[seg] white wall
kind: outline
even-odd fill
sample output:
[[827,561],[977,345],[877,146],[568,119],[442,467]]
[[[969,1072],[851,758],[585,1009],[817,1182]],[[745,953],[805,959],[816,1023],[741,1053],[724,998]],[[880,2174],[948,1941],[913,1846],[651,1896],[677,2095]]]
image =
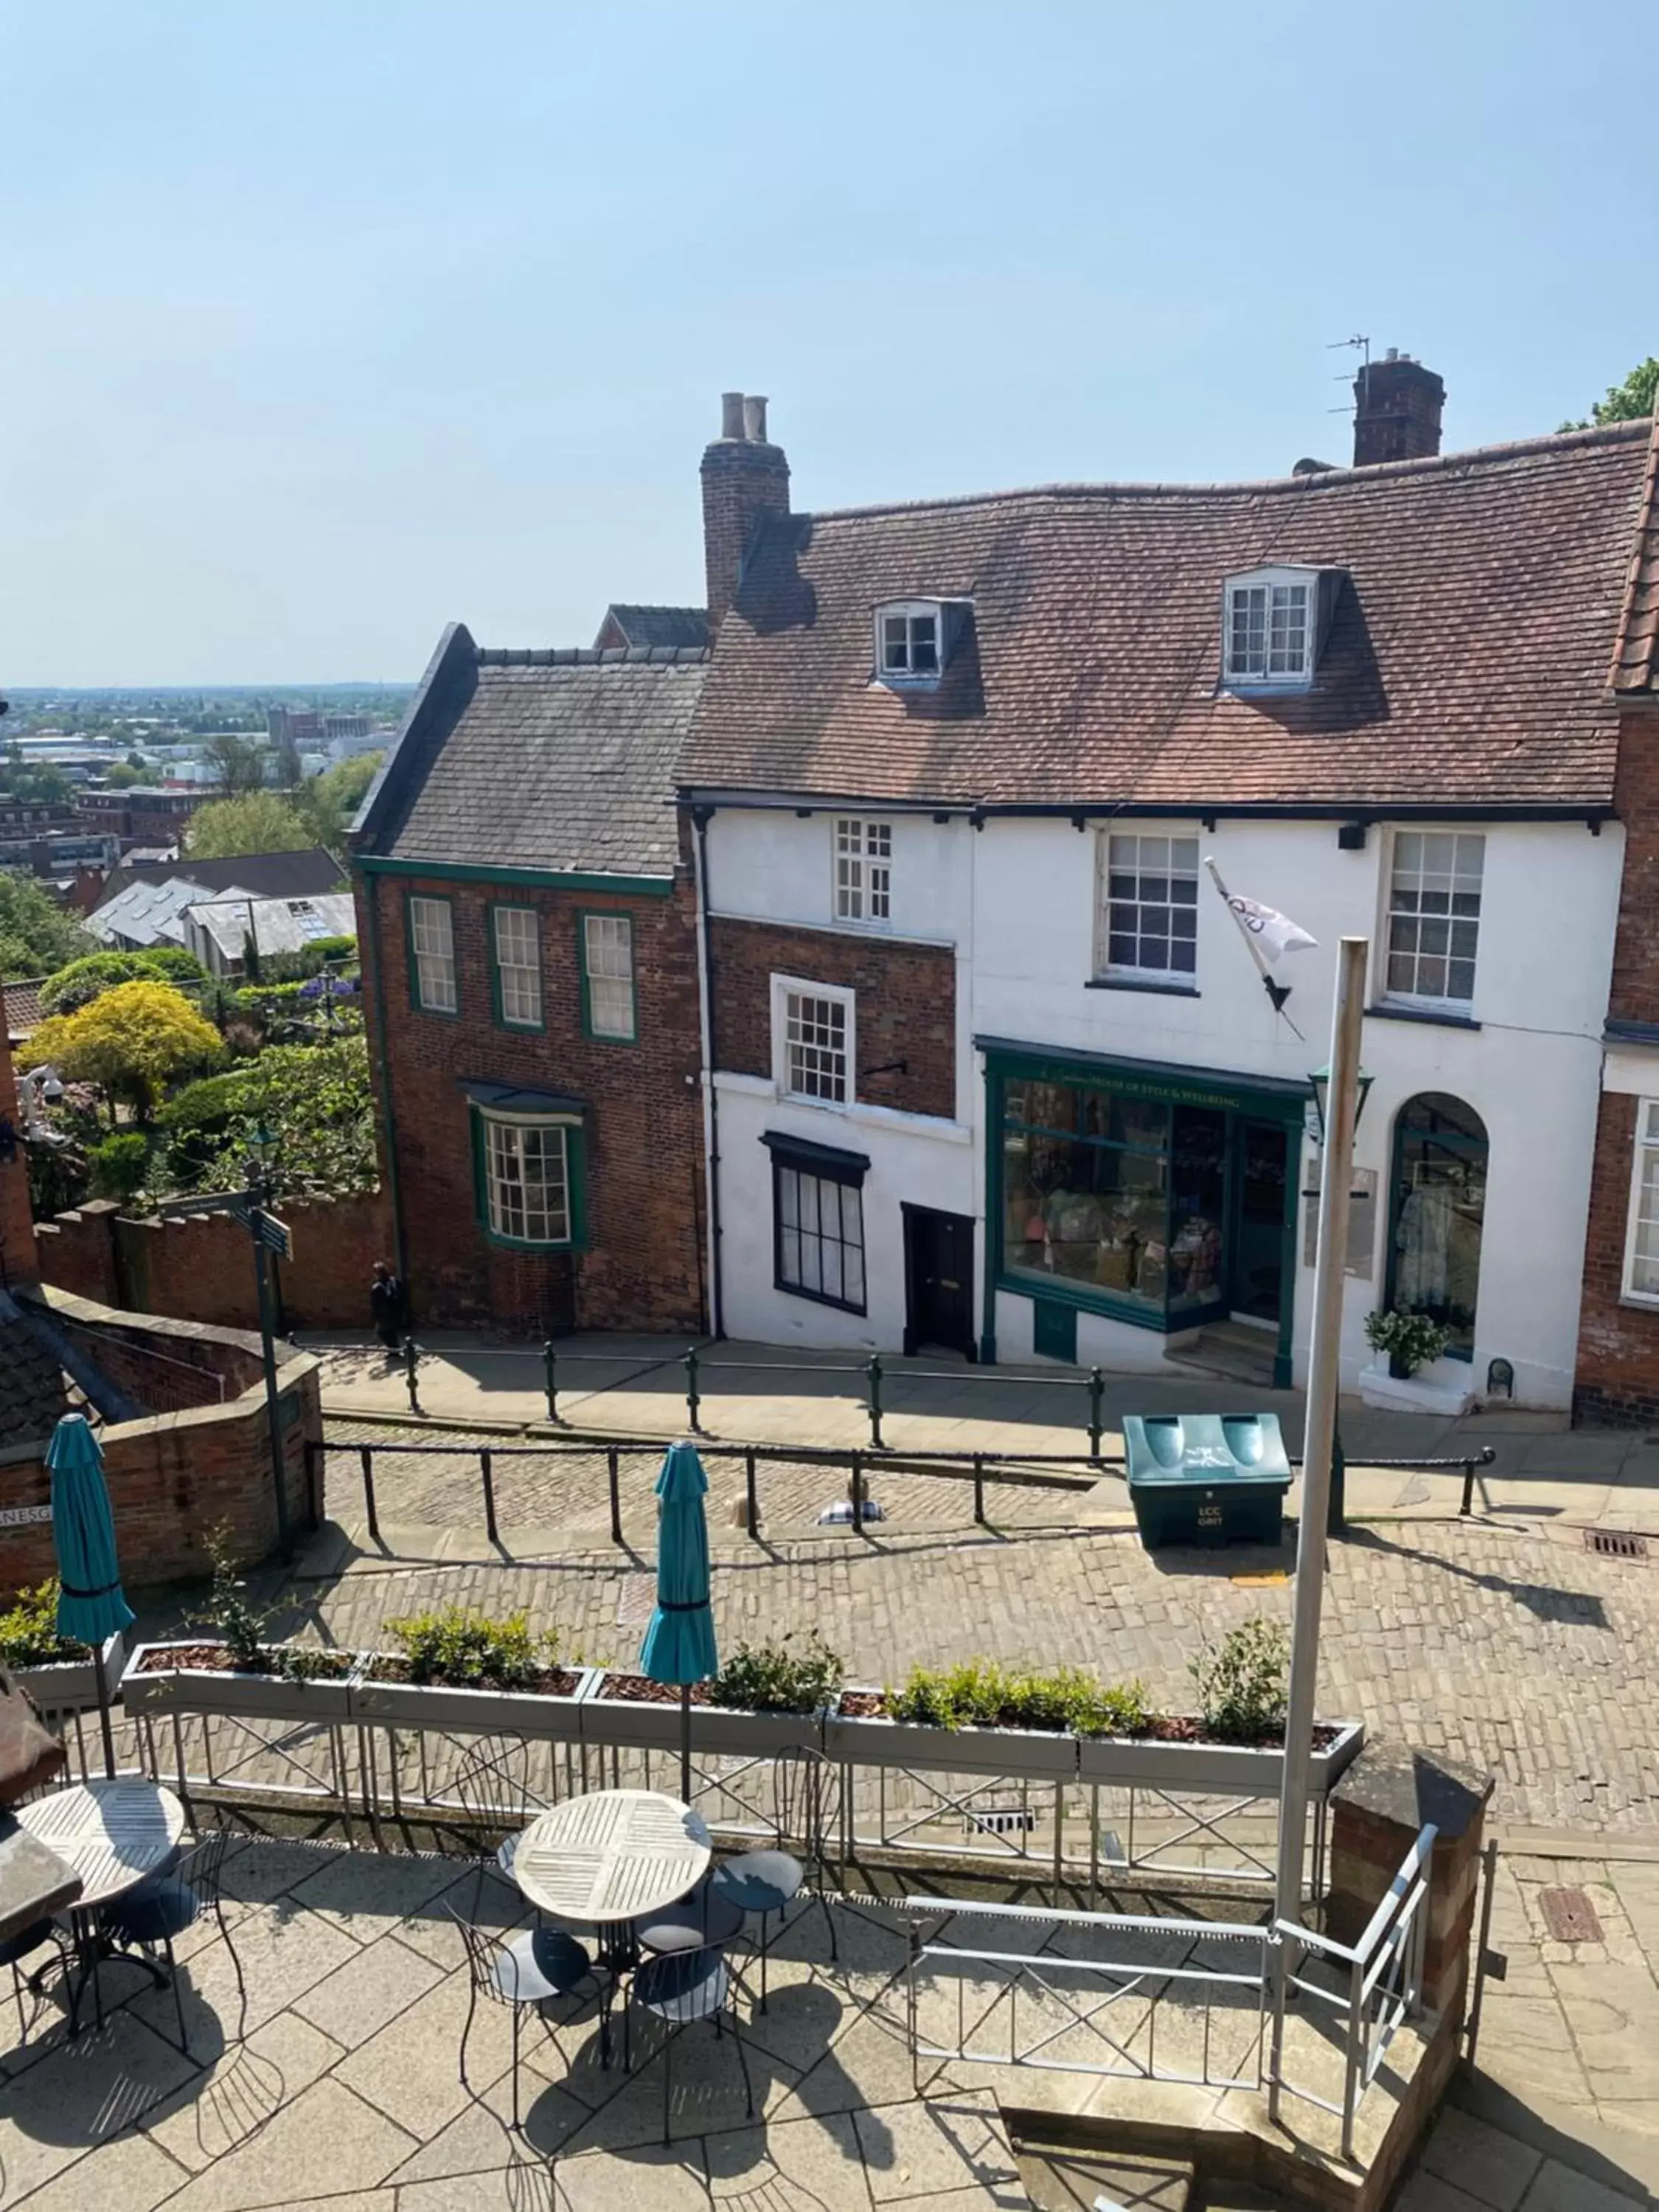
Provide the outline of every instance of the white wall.
[[[983,1260],[983,1081],[973,1036],[1297,1081],[1328,1058],[1336,941],[1346,933],[1381,940],[1388,834],[1372,827],[1363,851],[1340,850],[1335,822],[1121,823],[1122,830],[1197,835],[1231,890],[1280,907],[1319,939],[1317,950],[1288,957],[1277,972],[1293,987],[1285,1019],[1273,1013],[1234,921],[1206,884],[1200,889],[1196,998],[1093,988],[1098,828],[1075,830],[1066,817],[990,818],[982,829],[894,813],[893,934],[952,943],[957,953],[957,1115],[950,1126],[859,1108],[844,1114],[778,1103],[769,1084],[722,1077],[720,1090],[725,1322],[729,1333],[786,1342],[896,1346],[903,1330],[900,1200],[978,1216]],[[1348,1283],[1342,1351],[1346,1384],[1370,1358],[1362,1325],[1383,1293],[1388,1186],[1395,1113],[1419,1091],[1449,1091],[1480,1114],[1491,1144],[1473,1382],[1479,1388],[1494,1356],[1515,1364],[1518,1399],[1547,1407],[1570,1403],[1579,1290],[1623,839],[1614,824],[1469,823],[1486,838],[1474,1017],[1480,1029],[1371,1018],[1364,1025],[1364,1063],[1374,1081],[1358,1142],[1358,1164],[1378,1172],[1377,1236],[1371,1280]],[[864,1198],[871,1312],[850,1316],[773,1290],[769,1164],[758,1136],[780,1128],[870,1154]],[[832,811],[719,810],[709,828],[714,912],[822,927],[830,921]],[[1079,1357],[1120,1368],[1159,1368],[1162,1337],[1103,1317],[1079,1315]],[[1030,1356],[1030,1302],[1005,1291],[996,1298],[999,1357]],[[1298,1380],[1305,1370],[1311,1273],[1298,1267],[1294,1333]]]

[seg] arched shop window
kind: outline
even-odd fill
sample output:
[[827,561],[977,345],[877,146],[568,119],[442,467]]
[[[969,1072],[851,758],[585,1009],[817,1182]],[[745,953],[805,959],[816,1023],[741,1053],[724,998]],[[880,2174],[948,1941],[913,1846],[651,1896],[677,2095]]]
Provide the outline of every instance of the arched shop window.
[[1417,1095],[1401,1109],[1395,1124],[1392,1171],[1388,1301],[1390,1306],[1427,1315],[1450,1332],[1447,1355],[1469,1361],[1474,1355],[1480,1251],[1489,1150],[1486,1127],[1473,1109],[1453,1097],[1435,1093]]

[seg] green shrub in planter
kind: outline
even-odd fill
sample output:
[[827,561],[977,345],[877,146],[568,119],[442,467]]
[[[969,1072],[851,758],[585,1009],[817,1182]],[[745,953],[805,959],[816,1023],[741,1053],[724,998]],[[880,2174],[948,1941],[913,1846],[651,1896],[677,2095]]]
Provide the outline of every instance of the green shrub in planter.
[[1402,1380],[1440,1358],[1450,1339],[1450,1332],[1426,1314],[1396,1309],[1389,1311],[1375,1310],[1367,1318],[1364,1326],[1367,1340],[1373,1348],[1387,1357],[1391,1375]]
[[460,1687],[528,1688],[558,1663],[560,1643],[556,1632],[532,1633],[523,1610],[495,1620],[475,1608],[454,1604],[386,1622],[386,1627],[407,1659],[412,1682]]
[[845,1664],[815,1629],[798,1645],[793,1633],[756,1644],[740,1643],[727,1658],[710,1686],[710,1698],[716,1705],[749,1711],[805,1715],[817,1712],[837,1696],[845,1678]]
[[31,1589],[21,1590],[8,1608],[0,1614],[0,1664],[9,1668],[25,1668],[85,1659],[87,1647],[60,1637],[55,1622],[59,1583],[53,1578]]
[[1228,1633],[1217,1645],[1208,1645],[1190,1665],[1207,1732],[1218,1741],[1254,1742],[1283,1729],[1288,1698],[1290,1651],[1288,1634],[1281,1624],[1257,1615]]
[[886,1711],[892,1719],[955,1730],[965,1727],[1002,1727],[1085,1735],[1132,1735],[1144,1732],[1149,1718],[1144,1689],[1138,1681],[1118,1686],[1105,1686],[1083,1669],[1065,1665],[1048,1670],[1014,1670],[995,1662],[975,1660],[944,1669],[915,1668],[901,1689],[886,1691]]

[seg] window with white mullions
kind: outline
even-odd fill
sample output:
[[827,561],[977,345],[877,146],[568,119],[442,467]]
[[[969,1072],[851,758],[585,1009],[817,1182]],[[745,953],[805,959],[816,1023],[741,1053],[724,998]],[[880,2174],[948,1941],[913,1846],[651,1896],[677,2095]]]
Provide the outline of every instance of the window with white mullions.
[[637,1033],[632,921],[629,916],[590,915],[584,918],[584,969],[589,1029],[595,1037],[633,1042]]
[[848,1091],[848,1007],[845,1000],[789,990],[785,995],[785,1088],[791,1096],[837,1104],[847,1103]]
[[452,907],[447,899],[413,896],[408,901],[408,915],[416,1001],[422,1009],[452,1013],[458,1012],[458,993]]
[[1626,1297],[1659,1304],[1659,1101],[1638,1099],[1624,1289]]
[[811,1175],[780,1159],[774,1163],[778,1287],[862,1313],[866,1307],[861,1191],[857,1185]]
[[491,1119],[484,1121],[486,1190],[489,1226],[495,1235],[519,1243],[535,1244],[566,1243],[571,1240],[568,1133],[562,1124],[504,1121]]
[[1190,980],[1195,974],[1199,872],[1199,840],[1178,836],[1110,834],[1103,840],[1102,855],[1104,878],[1099,967],[1103,973],[1137,978]]
[[877,663],[879,676],[889,678],[931,680],[938,675],[942,664],[939,603],[894,604],[878,610],[876,617]]
[[835,823],[835,916],[839,921],[884,921],[890,919],[892,833],[891,823],[844,817]]
[[1229,684],[1296,684],[1308,679],[1311,672],[1312,633],[1317,580],[1315,576],[1276,575],[1258,572],[1254,577],[1230,581],[1226,589],[1224,678]]
[[501,1018],[506,1025],[539,1029],[543,1019],[538,917],[532,908],[498,907],[494,911],[494,939]]
[[1400,831],[1393,840],[1384,991],[1387,997],[1465,1006],[1473,1000],[1482,893],[1485,836],[1476,834]]

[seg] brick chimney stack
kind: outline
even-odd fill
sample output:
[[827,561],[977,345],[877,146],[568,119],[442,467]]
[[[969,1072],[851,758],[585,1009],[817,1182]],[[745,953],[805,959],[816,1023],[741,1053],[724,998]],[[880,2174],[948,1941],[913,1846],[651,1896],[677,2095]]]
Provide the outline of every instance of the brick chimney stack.
[[1392,347],[1382,360],[1363,365],[1355,380],[1354,466],[1437,456],[1440,450],[1445,388],[1442,378]]
[[728,392],[721,396],[721,436],[706,448],[701,465],[705,546],[707,605],[711,635],[715,633],[735,594],[742,564],[763,514],[789,513],[788,465],[783,449],[767,441],[766,398]]

